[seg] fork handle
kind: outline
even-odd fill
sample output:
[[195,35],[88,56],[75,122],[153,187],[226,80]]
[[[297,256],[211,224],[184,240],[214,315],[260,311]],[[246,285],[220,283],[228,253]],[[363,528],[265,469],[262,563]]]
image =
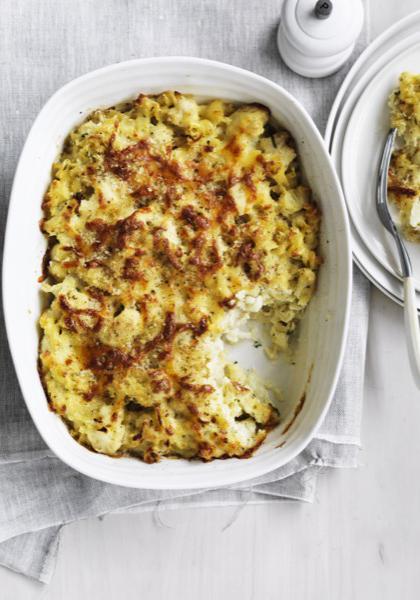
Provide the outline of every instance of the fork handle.
[[406,333],[407,345],[409,360],[413,376],[417,386],[420,390],[420,333],[417,309],[415,285],[413,277],[404,277],[404,317]]

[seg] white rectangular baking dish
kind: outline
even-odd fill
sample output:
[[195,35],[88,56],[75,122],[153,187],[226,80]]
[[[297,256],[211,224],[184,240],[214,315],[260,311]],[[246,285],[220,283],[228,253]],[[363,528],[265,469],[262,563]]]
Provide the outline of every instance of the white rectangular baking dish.
[[[340,370],[347,328],[351,287],[351,261],[348,223],[341,189],[319,132],[298,102],[281,87],[255,74],[222,63],[187,57],[171,57],[134,60],[114,65],[92,72],[69,83],[54,94],[39,114],[29,134],[17,168],[11,196],[4,248],[3,279],[4,310],[9,343],[21,389],[31,415],[42,437],[56,455],[72,467],[89,476],[118,485],[154,489],[206,488],[232,484],[264,474],[283,465],[297,455],[310,441],[328,409]],[[285,367],[281,360],[271,364],[245,346],[234,350],[243,363],[276,376],[281,383],[287,401],[283,407],[284,424],[273,431],[254,455],[247,460],[229,459],[210,462],[167,460],[152,465],[130,458],[112,458],[88,450],[73,440],[60,418],[50,411],[37,371],[38,330],[37,323],[41,308],[41,297],[38,284],[45,241],[39,229],[42,198],[50,179],[51,167],[68,132],[95,108],[109,106],[142,93],[155,93],[171,89],[206,97],[217,97],[242,102],[259,102],[269,107],[276,120],[291,132],[297,144],[305,175],[321,207],[323,216],[321,250],[325,262],[321,268],[317,292],[304,318],[295,367]]]

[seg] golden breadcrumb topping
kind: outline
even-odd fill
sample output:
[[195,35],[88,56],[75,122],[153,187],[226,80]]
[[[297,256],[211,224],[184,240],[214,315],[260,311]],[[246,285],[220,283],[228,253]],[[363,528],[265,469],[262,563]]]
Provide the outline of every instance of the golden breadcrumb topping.
[[247,322],[263,322],[272,339],[268,351],[272,356],[287,348],[287,342],[313,293],[319,261],[317,250],[320,217],[309,188],[302,183],[294,143],[289,133],[275,125],[267,108],[257,104],[238,105],[218,100],[203,102],[174,91],[152,96],[140,95],[134,102],[95,111],[71,132],[53,169],[52,180],[44,199],[42,229],[48,240],[42,288],[48,296],[48,306],[41,315],[40,373],[51,406],[65,421],[75,439],[93,450],[110,455],[132,455],[151,463],[165,457],[213,459],[250,456],[280,419],[271,392],[254,374],[229,361],[224,352],[224,341],[235,342],[246,335]]

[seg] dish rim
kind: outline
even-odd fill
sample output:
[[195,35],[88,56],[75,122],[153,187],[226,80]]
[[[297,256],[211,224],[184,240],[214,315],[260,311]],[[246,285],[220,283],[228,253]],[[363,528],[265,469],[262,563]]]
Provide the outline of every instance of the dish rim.
[[56,91],[46,102],[36,117],[24,143],[16,169],[10,196],[3,251],[3,279],[2,290],[5,322],[8,341],[16,373],[25,403],[34,423],[47,446],[65,463],[74,469],[93,478],[122,486],[155,489],[185,489],[185,483],[171,481],[170,485],[149,480],[139,473],[139,482],[124,483],[120,476],[116,477],[99,473],[96,465],[75,457],[58,447],[51,447],[47,435],[48,426],[44,422],[42,415],[38,415],[33,405],[24,392],[25,386],[25,374],[21,367],[8,308],[9,304],[12,300],[6,289],[9,278],[10,261],[8,250],[12,233],[10,223],[10,214],[19,205],[16,191],[17,183],[22,177],[23,159],[37,123],[49,110],[59,96],[85,82],[102,75],[112,76],[112,74],[129,66],[175,64],[209,67],[240,75],[256,83],[260,82],[286,97],[298,115],[305,120],[305,124],[314,140],[325,151],[324,162],[329,166],[329,174],[334,184],[334,198],[339,202],[342,215],[343,234],[347,251],[344,263],[347,285],[342,312],[342,327],[334,373],[330,375],[329,393],[317,417],[313,419],[305,435],[292,441],[279,453],[273,453],[270,460],[262,465],[251,467],[253,456],[246,461],[250,468],[232,468],[230,472],[217,473],[218,481],[207,484],[203,477],[188,483],[188,489],[210,488],[242,482],[268,473],[292,460],[310,443],[329,409],[341,369],[349,325],[352,284],[350,229],[343,191],[337,174],[320,132],[302,105],[285,89],[268,79],[247,70],[221,62],[200,58],[184,56],[170,56],[136,59],[113,64],[89,72],[70,81]]

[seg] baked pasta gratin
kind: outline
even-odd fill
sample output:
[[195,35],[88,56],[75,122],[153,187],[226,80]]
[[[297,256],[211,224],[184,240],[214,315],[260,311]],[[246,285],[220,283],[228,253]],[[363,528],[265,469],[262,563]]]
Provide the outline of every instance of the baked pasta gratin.
[[391,126],[397,128],[399,138],[401,142],[401,147],[393,153],[389,173],[389,197],[396,207],[399,213],[403,233],[408,240],[415,242],[420,242],[420,75],[405,72],[400,75],[399,87],[390,95],[389,104],[391,115]]
[[48,298],[48,307],[42,312],[39,369],[50,405],[64,420],[74,438],[90,449],[113,456],[132,455],[150,463],[169,457],[209,459],[250,456],[280,419],[271,389],[225,356],[224,341],[235,342],[245,335],[248,321],[261,321],[272,339],[267,350],[272,357],[284,350],[313,293],[320,261],[317,251],[320,215],[309,188],[302,183],[294,143],[289,133],[275,126],[266,107],[258,104],[237,105],[219,100],[203,102],[173,91],[154,96],[140,95],[134,102],[94,112],[71,132],[53,169],[52,180],[43,200],[42,231],[48,239],[42,287]]

